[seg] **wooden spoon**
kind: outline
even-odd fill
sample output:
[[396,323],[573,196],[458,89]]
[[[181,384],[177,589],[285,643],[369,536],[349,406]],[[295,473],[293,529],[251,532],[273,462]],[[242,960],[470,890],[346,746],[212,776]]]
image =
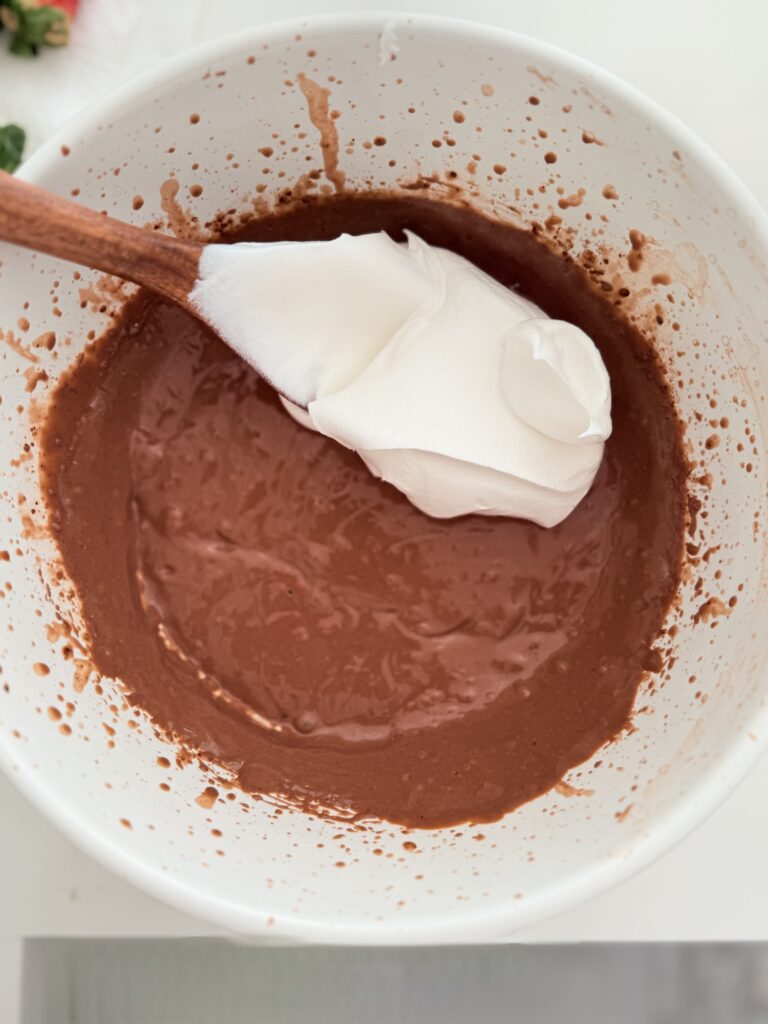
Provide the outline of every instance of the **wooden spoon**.
[[0,240],[31,249],[126,279],[174,301],[195,315],[200,315],[189,303],[189,296],[197,279],[202,244],[173,238],[154,231],[135,227],[29,184],[0,170]]
[[[295,270],[265,267],[262,257],[268,245],[255,243],[209,244],[181,240],[150,230],[137,228],[0,172],[0,240],[103,271],[136,283],[175,303],[204,323],[258,372],[291,405],[304,409],[316,398],[321,380],[334,378],[344,371],[352,347],[360,347],[354,315],[345,335],[338,327],[338,289],[317,284],[317,246],[329,245],[320,270],[326,281],[338,280],[351,291],[366,286],[377,299],[371,311],[380,335],[384,324],[393,331],[427,293],[426,278],[397,259],[394,264],[390,247],[399,248],[382,232],[369,234],[366,252],[373,246],[377,251],[376,259],[351,259],[344,236],[332,243],[297,244]],[[282,310],[306,308],[306,283],[315,280],[312,300],[316,330],[306,332],[306,316],[291,336],[290,319]],[[379,282],[377,259],[389,260],[389,285]],[[378,349],[370,347],[370,359]]]

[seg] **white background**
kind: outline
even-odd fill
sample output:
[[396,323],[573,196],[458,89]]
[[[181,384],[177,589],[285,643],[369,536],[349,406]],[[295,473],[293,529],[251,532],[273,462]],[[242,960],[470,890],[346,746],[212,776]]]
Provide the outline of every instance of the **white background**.
[[[768,147],[766,137],[768,6],[760,0],[646,0],[641,4],[610,0],[443,0],[442,4],[422,1],[419,5],[390,3],[389,9],[468,17],[536,36],[594,61],[646,92],[691,126],[730,163],[764,204],[768,203]],[[764,880],[768,851],[768,757],[728,802],[690,839],[642,875],[577,910],[519,934],[519,941],[709,940],[768,939],[768,888]],[[225,0],[84,0],[70,48],[26,62],[0,53],[0,123],[13,119],[28,128],[31,149],[89,101],[162,58],[212,36],[274,19],[322,12],[380,7],[339,2],[328,8],[326,0]],[[0,1009],[13,990],[5,981],[17,967],[15,940],[24,935],[211,935],[211,929],[143,895],[92,862],[63,839],[0,778]],[[15,1019],[9,1008],[1,1020]]]

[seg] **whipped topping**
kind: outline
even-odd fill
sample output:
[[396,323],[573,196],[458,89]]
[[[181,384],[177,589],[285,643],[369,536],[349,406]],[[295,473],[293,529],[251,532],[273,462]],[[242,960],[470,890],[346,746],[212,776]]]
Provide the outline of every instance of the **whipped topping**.
[[550,528],[563,520],[586,494],[597,472],[611,428],[609,377],[592,339],[573,324],[548,318],[537,306],[501,285],[463,258],[409,234],[401,245],[382,232],[321,242],[242,243],[204,246],[197,283],[189,299],[199,315],[279,392],[288,410],[299,422],[358,452],[371,472],[401,490],[415,506],[433,517],[450,517],[470,513],[521,517]]

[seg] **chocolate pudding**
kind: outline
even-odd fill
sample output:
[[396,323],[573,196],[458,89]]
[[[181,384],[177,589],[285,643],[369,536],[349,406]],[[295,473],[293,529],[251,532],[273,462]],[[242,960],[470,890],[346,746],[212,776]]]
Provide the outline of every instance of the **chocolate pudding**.
[[67,572],[77,587],[95,667],[119,680],[161,732],[235,777],[241,789],[320,811],[330,808],[419,828],[493,820],[542,793],[628,727],[639,685],[662,661],[653,647],[680,580],[687,468],[676,411],[651,345],[573,263],[554,254],[531,233],[503,225],[469,209],[423,198],[350,194],[309,201],[249,223],[237,240],[320,239],[384,229],[399,239],[406,228],[462,255],[545,310],[582,328],[598,346],[611,378],[613,430],[593,489],[563,524],[548,530],[520,520],[474,516],[445,520],[427,518],[393,488],[373,478],[355,454],[295,423],[263,380],[204,326],[166,301],[142,293],[129,301],[114,328],[86,351],[55,392],[46,425],[42,464],[50,517]]

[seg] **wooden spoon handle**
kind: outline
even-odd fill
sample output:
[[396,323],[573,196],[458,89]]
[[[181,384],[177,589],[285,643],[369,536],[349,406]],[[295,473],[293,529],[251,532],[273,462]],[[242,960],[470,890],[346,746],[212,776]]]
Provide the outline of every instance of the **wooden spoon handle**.
[[0,241],[5,241],[125,278],[185,305],[196,280],[202,244],[180,240],[148,230],[134,227],[27,183],[4,172],[0,172]]

